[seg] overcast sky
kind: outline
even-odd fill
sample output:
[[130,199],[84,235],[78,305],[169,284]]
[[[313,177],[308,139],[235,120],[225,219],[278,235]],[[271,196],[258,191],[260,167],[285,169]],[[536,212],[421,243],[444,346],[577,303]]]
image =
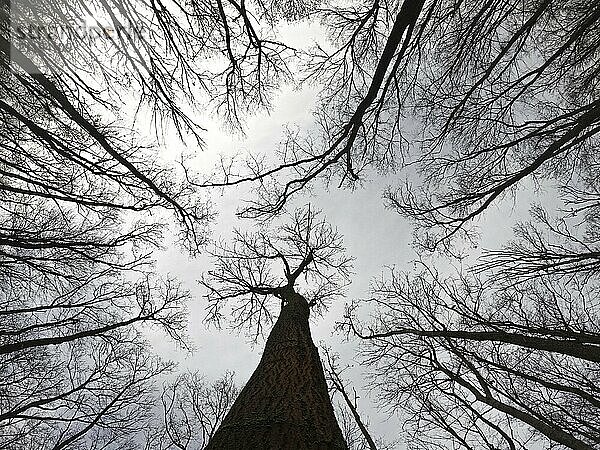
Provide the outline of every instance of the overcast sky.
[[[324,317],[313,318],[311,325],[314,341],[317,345],[326,344],[341,355],[340,366],[352,365],[346,376],[361,396],[358,409],[370,418],[372,435],[392,441],[399,439],[399,421],[376,408],[375,393],[369,394],[365,371],[356,358],[358,343],[354,338],[346,342],[344,335],[334,332],[335,323],[342,318],[345,302],[369,297],[369,283],[391,266],[410,271],[419,257],[412,245],[412,227],[406,220],[383,206],[382,193],[386,187],[399,185],[407,174],[401,172],[384,176],[368,174],[363,186],[353,191],[336,188],[335,178],[330,189],[315,183],[313,191],[294,198],[288,209],[310,203],[314,209],[320,209],[328,222],[336,228],[344,238],[347,254],[354,258],[354,274],[345,299],[331,305]],[[150,332],[148,336],[152,346],[160,356],[179,362],[179,371],[192,370],[204,374],[208,380],[215,380],[228,370],[236,372],[236,383],[242,387],[257,366],[264,347],[264,338],[253,343],[248,335],[225,328],[219,329],[205,323],[207,302],[198,281],[203,273],[211,269],[211,261],[205,254],[192,259],[174,244],[174,237],[166,238],[164,251],[156,252],[158,274],[176,276],[193,295],[189,306],[189,338],[195,350],[190,353],[177,348],[169,338],[158,332]],[[247,152],[270,155],[274,154],[286,126],[298,127],[308,133],[312,129],[318,86],[311,84],[300,88],[285,85],[274,97],[272,110],[245,118],[244,134],[227,129],[219,118],[209,110],[195,121],[206,129],[204,149],[197,149],[190,139],[188,148],[176,137],[173,129],[165,130],[162,154],[165,159],[176,161],[180,153],[196,153],[190,161],[190,170],[201,173],[209,174],[221,155],[242,157]],[[539,202],[556,207],[552,186],[537,187],[523,183],[517,197],[494,203],[479,220],[480,237],[476,246],[468,250],[471,260],[477,257],[483,249],[496,249],[512,237],[512,225],[521,220],[526,220],[531,204]],[[211,199],[217,218],[211,225],[211,239],[228,238],[234,227],[243,228],[254,226],[253,221],[237,219],[236,212],[242,200],[251,198],[250,186],[240,186],[213,193]],[[323,33],[317,24],[299,23],[282,24],[280,32],[287,45],[298,48],[307,48],[317,41],[326,47]],[[139,114],[133,126],[149,141],[155,138],[148,127],[151,121]],[[123,116],[135,110],[139,93],[131,92]],[[437,269],[448,269],[448,261],[437,259]],[[273,304],[280,304],[274,297]]]
[[[316,344],[323,342],[341,352],[341,364],[354,364],[356,341],[344,342],[343,336],[334,334],[334,323],[341,318],[345,301],[369,296],[369,280],[381,274],[385,266],[395,266],[409,271],[418,257],[411,245],[411,226],[397,214],[383,207],[382,192],[386,186],[395,184],[404,174],[384,177],[373,177],[364,187],[353,192],[333,187],[328,190],[320,188],[295,200],[295,207],[309,203],[323,211],[327,220],[341,232],[349,255],[355,258],[353,279],[346,299],[331,306],[326,316],[312,322],[313,337]],[[253,345],[247,336],[227,329],[218,330],[204,323],[207,303],[197,282],[203,272],[210,269],[210,261],[205,255],[191,260],[175,247],[167,243],[167,248],[158,258],[158,272],[176,275],[193,294],[190,310],[189,334],[197,351],[190,355],[179,351],[164,336],[152,335],[151,340],[159,354],[181,362],[181,369],[200,370],[211,381],[227,370],[235,371],[238,384],[243,385],[256,367],[264,346],[264,339]],[[310,129],[316,92],[310,89],[296,90],[286,88],[276,97],[271,114],[262,114],[248,119],[245,136],[224,131],[218,121],[205,117],[202,123],[207,129],[205,150],[200,153],[194,161],[194,170],[209,171],[219,154],[231,155],[242,154],[248,150],[267,153],[275,150],[285,125],[297,125],[306,129]],[[484,248],[495,248],[510,237],[512,226],[516,219],[525,217],[530,204],[535,196],[532,189],[519,193],[519,202],[506,201],[491,209],[480,225],[481,233],[480,245],[471,252],[474,257]],[[240,196],[247,198],[248,192],[244,189],[224,190],[223,195],[214,195],[213,200],[218,216],[212,227],[212,238],[227,237],[233,227],[249,227],[252,222],[237,219],[234,212],[240,204]],[[386,415],[375,411],[373,402],[367,396],[363,369],[357,365],[347,373],[353,385],[362,395],[359,406],[371,418],[373,434],[391,439],[397,439],[398,421],[386,419]],[[174,141],[166,143],[170,153],[181,145]],[[550,194],[542,192],[542,197],[551,198]]]

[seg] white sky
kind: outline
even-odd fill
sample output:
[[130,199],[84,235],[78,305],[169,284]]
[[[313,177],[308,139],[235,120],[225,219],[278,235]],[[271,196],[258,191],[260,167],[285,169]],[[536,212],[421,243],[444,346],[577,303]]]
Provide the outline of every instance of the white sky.
[[[411,226],[398,215],[384,208],[381,196],[385,187],[401,179],[401,174],[373,180],[354,192],[333,188],[328,191],[315,189],[311,196],[297,199],[298,206],[307,202],[323,211],[327,220],[341,232],[349,255],[355,257],[354,268],[355,273],[345,301],[368,296],[369,281],[380,274],[385,266],[394,265],[403,269],[410,269],[417,256],[411,245]],[[257,366],[265,341],[252,345],[247,337],[228,330],[217,330],[213,327],[207,328],[203,322],[207,303],[197,282],[202,272],[210,269],[210,261],[203,255],[193,261],[172,246],[158,257],[158,273],[169,273],[178,277],[193,294],[190,310],[189,333],[197,351],[191,355],[184,355],[162,336],[153,336],[152,343],[160,354],[181,362],[181,369],[200,370],[209,379],[215,379],[228,370],[236,371],[236,382],[242,386]],[[202,125],[208,128],[206,136],[206,150],[198,156],[195,170],[207,170],[220,152],[229,155],[248,150],[267,152],[274,151],[285,124],[310,125],[315,92],[310,90],[296,91],[287,89],[275,100],[272,114],[264,114],[248,119],[246,137],[229,135],[220,129],[218,122],[202,120]],[[519,196],[520,201],[515,204],[508,201],[501,207],[493,207],[482,224],[481,242],[478,248],[496,248],[510,236],[514,221],[525,216],[533,196],[532,190],[528,190]],[[325,317],[312,323],[314,343],[324,342],[342,355],[340,364],[353,364],[356,341],[344,343],[343,337],[333,334],[334,323],[342,316],[344,301],[333,304]],[[383,436],[390,440],[398,438],[398,422],[375,410],[373,402],[367,397],[362,368],[357,365],[346,374],[361,396],[359,406],[370,418],[373,436]],[[236,220],[235,211],[239,204],[239,190],[225,190],[223,195],[213,197],[219,216],[212,227],[214,239],[227,234],[235,226],[244,227],[244,221]]]
[[[383,177],[374,176],[364,187],[353,192],[336,188],[333,182],[330,190],[314,189],[310,196],[305,195],[294,200],[297,207],[308,202],[322,210],[326,218],[343,235],[348,255],[354,257],[354,276],[345,301],[332,305],[324,318],[311,321],[314,342],[318,345],[322,342],[341,354],[340,365],[354,365],[345,375],[360,395],[359,406],[361,413],[370,418],[372,435],[391,441],[401,439],[399,422],[376,410],[373,398],[369,397],[363,370],[354,360],[357,341],[344,342],[344,337],[333,333],[335,321],[341,318],[345,302],[369,296],[369,281],[381,274],[385,266],[395,266],[409,271],[418,257],[411,245],[412,231],[410,224],[395,213],[384,208],[382,198],[384,187],[400,183],[405,175],[400,174]],[[218,378],[227,370],[235,371],[238,385],[243,385],[257,366],[264,346],[264,339],[253,345],[247,337],[226,329],[218,330],[204,324],[207,303],[197,282],[202,273],[210,269],[210,261],[205,255],[191,260],[174,246],[167,244],[167,250],[158,255],[157,273],[174,275],[191,291],[193,299],[189,305],[189,335],[196,349],[193,354],[184,354],[162,335],[150,334],[151,344],[160,355],[180,362],[180,370],[198,370],[210,380]],[[305,130],[311,129],[317,91],[314,85],[298,91],[288,86],[274,97],[272,111],[247,118],[244,136],[227,132],[217,118],[208,114],[196,121],[208,130],[204,135],[206,145],[204,151],[198,151],[191,168],[200,172],[208,173],[221,155],[242,155],[246,152],[273,154],[286,125],[296,125]],[[471,251],[474,258],[485,248],[497,248],[511,237],[511,229],[515,222],[527,217],[531,202],[555,203],[551,188],[537,192],[529,185],[520,191],[516,201],[508,200],[492,206],[478,224],[481,232],[478,248]],[[247,187],[226,190],[212,198],[218,217],[211,227],[213,238],[226,237],[233,228],[249,226],[251,222],[238,220],[234,213],[240,205],[240,196],[247,198]],[[316,39],[322,40],[321,30],[316,26],[303,23],[283,26],[282,33],[288,45],[307,48]],[[163,156],[175,159],[180,152],[195,151],[194,146],[184,149],[175,135],[167,130]],[[138,126],[144,121],[138,118]]]
[[[366,183],[364,188],[352,192],[332,187],[329,191],[315,189],[311,196],[296,199],[297,206],[309,202],[315,207],[321,209],[327,219],[343,235],[348,254],[355,258],[353,279],[346,300],[368,297],[369,281],[380,274],[385,266],[394,265],[403,269],[410,269],[417,256],[411,246],[412,232],[410,225],[398,215],[384,208],[381,196],[384,187],[402,180],[402,175],[375,178]],[[157,273],[175,275],[194,296],[189,306],[189,335],[197,351],[190,355],[183,353],[161,334],[150,334],[150,341],[160,355],[180,362],[180,369],[200,370],[210,380],[218,378],[227,370],[235,370],[237,384],[243,385],[257,366],[265,341],[252,345],[247,337],[213,327],[207,328],[203,322],[207,303],[197,282],[202,273],[210,269],[210,262],[204,255],[191,260],[174,246],[167,244],[167,250],[158,254]],[[206,149],[198,154],[192,168],[200,172],[208,172],[220,154],[230,155],[241,154],[248,150],[269,154],[275,151],[285,125],[297,125],[304,129],[310,129],[316,93],[314,89],[295,90],[287,87],[274,99],[272,112],[248,118],[245,129],[247,136],[231,135],[224,131],[219,121],[207,115],[196,120],[208,130],[205,135]],[[525,217],[532,201],[553,202],[552,190],[535,194],[531,187],[521,192],[516,203],[506,201],[500,206],[493,206],[480,224],[482,232],[478,252],[483,248],[497,248],[511,236],[511,227],[517,219]],[[333,334],[334,323],[342,316],[344,305],[343,301],[333,304],[325,317],[312,323],[313,337],[316,344],[323,342],[342,354],[340,364],[353,364],[356,341],[344,342],[343,336]],[[346,374],[361,396],[359,404],[361,411],[370,417],[372,435],[397,440],[398,421],[386,419],[385,414],[377,413],[371,400],[367,397],[362,367],[356,366]],[[227,233],[235,226],[243,227],[244,223],[236,219],[235,211],[239,204],[240,189],[230,189],[212,198],[219,216],[211,227],[214,238]],[[319,27],[302,23],[282,26],[282,34],[289,46],[306,47],[315,39],[322,38]],[[166,158],[176,156],[182,149],[182,145],[168,129],[164,154]]]

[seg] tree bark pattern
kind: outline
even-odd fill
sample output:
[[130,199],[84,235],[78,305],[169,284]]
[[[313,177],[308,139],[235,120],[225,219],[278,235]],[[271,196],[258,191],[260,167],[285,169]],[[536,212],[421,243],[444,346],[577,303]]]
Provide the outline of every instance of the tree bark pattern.
[[279,317],[268,338],[260,363],[206,448],[206,450],[283,449],[347,449],[340,429],[335,417],[318,351],[312,340],[309,324],[309,307],[307,301],[292,289],[283,294],[284,304]]

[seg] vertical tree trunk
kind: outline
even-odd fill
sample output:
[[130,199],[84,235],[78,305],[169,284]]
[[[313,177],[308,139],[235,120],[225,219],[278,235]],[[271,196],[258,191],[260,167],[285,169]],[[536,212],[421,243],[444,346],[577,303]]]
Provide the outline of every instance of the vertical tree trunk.
[[309,307],[305,298],[290,289],[284,295],[285,302],[278,319],[269,335],[261,361],[208,445],[205,450],[282,449],[347,449],[333,411],[318,351],[312,340],[309,325]]

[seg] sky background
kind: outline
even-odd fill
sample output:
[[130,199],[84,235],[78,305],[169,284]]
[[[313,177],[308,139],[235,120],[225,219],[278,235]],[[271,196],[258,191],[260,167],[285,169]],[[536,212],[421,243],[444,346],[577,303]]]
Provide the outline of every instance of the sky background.
[[[369,282],[390,266],[409,271],[419,257],[412,246],[412,227],[406,220],[383,206],[382,193],[387,186],[397,186],[406,177],[402,172],[385,176],[368,175],[363,187],[351,191],[337,188],[334,179],[330,189],[316,183],[312,191],[296,198],[289,206],[289,210],[308,203],[322,211],[324,216],[343,236],[347,254],[354,258],[354,274],[345,299],[331,305],[325,316],[313,319],[311,326],[315,344],[324,343],[340,354],[340,366],[353,365],[345,374],[351,388],[355,388],[360,394],[359,410],[370,418],[372,435],[390,440],[401,439],[398,420],[376,409],[375,393],[369,393],[365,372],[356,359],[357,341],[334,332],[336,321],[341,320],[346,301],[369,297]],[[203,273],[211,269],[211,261],[205,254],[193,259],[178,249],[172,236],[165,239],[165,250],[156,253],[158,274],[176,276],[193,295],[189,306],[189,339],[196,351],[190,353],[176,347],[170,339],[159,332],[150,332],[148,336],[152,346],[160,356],[179,362],[179,371],[199,371],[210,381],[217,379],[227,370],[235,371],[237,384],[242,387],[257,366],[265,343],[264,338],[253,344],[249,336],[226,328],[220,330],[205,323],[207,302],[198,281]],[[162,156],[165,160],[177,160],[180,153],[196,153],[190,161],[190,168],[200,173],[209,173],[220,156],[243,155],[249,151],[271,155],[275,152],[286,126],[296,126],[303,130],[312,129],[318,86],[312,84],[299,88],[285,86],[274,97],[272,110],[245,118],[244,133],[234,132],[209,110],[196,121],[206,129],[204,150],[195,148],[191,139],[187,148],[176,136],[173,129],[165,129]],[[552,188],[524,184],[515,199],[509,199],[493,204],[477,224],[481,233],[477,247],[469,250],[471,260],[477,257],[483,249],[496,249],[509,239],[514,222],[526,219],[531,203],[539,202],[556,207]],[[211,198],[217,217],[210,227],[212,239],[229,238],[234,227],[243,228],[253,226],[251,221],[238,219],[235,214],[241,200],[251,198],[247,187],[243,186],[214,193]],[[314,41],[324,42],[323,32],[318,25],[301,22],[293,24],[282,24],[279,32],[288,45],[299,48],[308,48]],[[150,141],[154,134],[149,128],[150,122],[140,115],[133,126]],[[135,110],[137,94],[130,92],[131,103],[123,115]],[[448,267],[448,261],[438,260],[435,265],[440,271]],[[274,304],[280,303],[273,297]]]
[[[353,365],[345,375],[360,394],[359,406],[362,412],[370,418],[372,434],[391,440],[398,439],[399,421],[375,409],[374,395],[369,395],[363,369],[355,359],[357,340],[346,341],[343,336],[334,332],[335,323],[342,317],[345,303],[355,299],[368,297],[370,280],[381,274],[386,265],[409,271],[418,256],[411,245],[412,229],[409,223],[392,211],[385,208],[382,199],[384,188],[402,181],[404,175],[400,173],[384,177],[374,176],[355,192],[336,188],[335,183],[328,189],[318,185],[311,193],[297,198],[290,207],[311,203],[312,207],[322,210],[326,219],[343,235],[347,253],[354,258],[354,275],[345,299],[331,305],[325,317],[313,319],[311,326],[315,344],[325,343],[341,355],[340,366]],[[209,381],[218,378],[227,370],[235,371],[237,384],[243,385],[257,366],[264,346],[264,338],[254,344],[248,336],[228,329],[219,330],[204,323],[207,302],[197,281],[203,272],[211,269],[210,259],[204,254],[192,260],[181,252],[172,242],[166,241],[166,250],[158,255],[157,268],[158,273],[175,275],[191,291],[193,298],[189,306],[189,334],[196,351],[192,355],[177,349],[165,336],[154,334],[150,335],[151,343],[159,354],[179,362],[181,370],[199,370]],[[228,155],[241,154],[248,150],[268,153],[275,150],[286,124],[310,129],[317,91],[307,88],[300,90],[286,88],[275,98],[272,111],[248,118],[245,136],[226,131],[220,121],[205,117],[201,122],[207,129],[205,150],[198,153],[191,167],[201,172],[210,170],[220,154]],[[491,208],[480,224],[480,244],[469,252],[475,258],[483,248],[496,248],[510,237],[513,222],[526,216],[531,201],[549,199],[553,196],[541,189],[537,194],[530,188],[519,192],[517,202],[509,199]],[[225,189],[212,197],[218,217],[211,227],[213,239],[226,238],[234,227],[242,228],[253,225],[251,221],[237,219],[235,213],[242,199],[249,196],[247,189]],[[167,142],[165,151],[170,153],[181,148],[181,144],[174,140]],[[443,270],[445,262],[438,259],[437,267]]]
[[[334,330],[336,321],[341,319],[346,302],[369,297],[369,282],[390,266],[410,271],[419,257],[412,246],[412,226],[396,213],[383,207],[382,193],[386,187],[399,185],[406,176],[404,172],[383,176],[369,173],[362,188],[351,191],[337,188],[334,179],[329,189],[317,182],[311,192],[295,198],[287,210],[307,204],[322,211],[326,220],[342,234],[348,255],[354,257],[354,275],[345,298],[332,305],[324,316],[310,321],[315,345],[325,344],[340,354],[340,366],[352,365],[344,374],[351,388],[355,388],[359,394],[359,410],[370,422],[370,431],[374,437],[382,437],[389,442],[399,440],[398,449],[405,448],[400,433],[400,421],[376,408],[376,393],[368,391],[368,381],[365,377],[366,368],[360,366],[356,357],[358,342],[354,339],[347,340]],[[148,338],[158,355],[179,362],[179,371],[199,371],[210,381],[220,378],[227,369],[236,372],[236,383],[242,387],[257,366],[264,347],[264,338],[254,344],[249,336],[226,328],[220,330],[205,323],[207,302],[198,281],[203,273],[211,269],[211,260],[204,254],[192,259],[178,249],[173,237],[165,239],[165,250],[157,253],[157,273],[176,276],[193,295],[189,306],[189,338],[196,351],[192,353],[180,350],[163,334],[151,332]],[[271,110],[246,118],[244,133],[234,132],[210,109],[196,121],[206,129],[203,136],[205,143],[203,150],[194,147],[192,139],[186,147],[172,130],[166,129],[161,155],[166,160],[177,160],[180,154],[195,154],[188,166],[199,173],[210,173],[220,156],[242,156],[248,152],[273,155],[287,125],[309,131],[313,126],[313,112],[316,106],[318,86],[311,84],[299,88],[285,85],[274,97]],[[481,254],[482,249],[497,249],[511,237],[514,223],[526,219],[531,204],[537,202],[556,208],[552,187],[523,184],[514,198],[494,203],[477,222],[480,237],[476,248],[469,248],[467,264]],[[234,227],[243,228],[253,226],[252,220],[239,220],[235,214],[243,199],[251,198],[250,186],[242,186],[214,193],[211,198],[217,217],[211,228],[211,239],[228,238]],[[324,37],[318,25],[303,23],[282,25],[281,34],[287,44],[299,48],[307,48],[316,41],[323,43]],[[135,125],[142,135],[151,136],[152,132],[144,127],[151,123],[138,116]],[[451,269],[447,260],[435,258],[437,270]],[[131,93],[131,106],[135,108],[135,94]]]

